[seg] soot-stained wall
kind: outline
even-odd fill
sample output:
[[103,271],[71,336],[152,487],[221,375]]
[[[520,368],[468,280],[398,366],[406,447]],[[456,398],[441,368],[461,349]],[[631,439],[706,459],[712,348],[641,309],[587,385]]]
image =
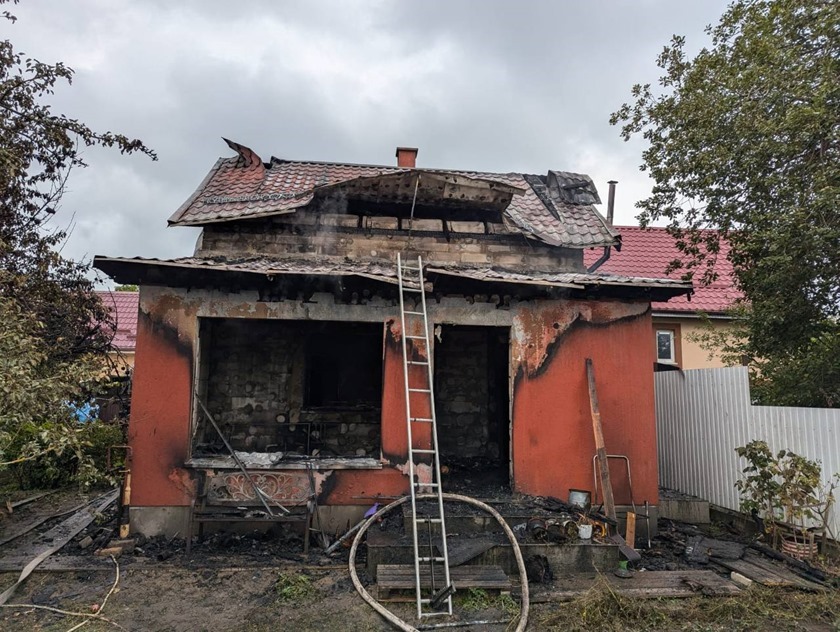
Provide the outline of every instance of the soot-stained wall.
[[[592,458],[595,450],[585,363],[586,357],[593,360],[605,443],[608,453],[628,456],[631,462],[634,500],[638,502],[646,500],[655,505],[658,500],[658,486],[653,377],[653,347],[649,344],[651,323],[649,308],[646,303],[566,301],[542,304],[522,314],[513,327],[512,368],[514,372],[513,415],[513,469],[515,490],[528,494],[567,497],[570,488],[594,491]],[[612,463],[611,470],[616,503],[630,503],[629,484],[622,464]]]
[[[277,452],[314,456],[379,456],[381,431],[381,359],[382,327],[373,324],[321,323],[281,320],[225,319],[212,318],[201,321],[201,360],[208,407],[232,448],[247,452]],[[224,453],[224,446],[211,424],[201,424],[202,432],[193,453]]]
[[440,339],[435,346],[435,394],[439,441],[442,463],[479,467],[490,467],[502,465],[507,462],[507,444],[505,440],[508,423],[507,397],[508,385],[508,330],[500,328],[444,326],[440,332]]
[[[510,371],[513,382],[512,463],[514,489],[525,493],[566,497],[569,488],[592,489],[592,459],[594,447],[584,364],[586,357],[593,358],[608,452],[627,455],[632,463],[635,501],[657,501],[657,478],[649,308],[647,302],[567,300],[520,302],[503,311],[492,304],[469,303],[462,299],[445,297],[442,301],[429,303],[429,322],[460,325],[510,328]],[[238,293],[145,286],[141,288],[141,310],[129,436],[133,451],[132,507],[187,506],[195,497],[194,475],[189,466],[192,411],[191,388],[202,377],[195,371],[199,321],[204,318],[242,318],[252,326],[265,318],[275,322],[342,320],[368,323],[386,337],[378,346],[383,365],[381,400],[381,460],[367,459],[366,469],[317,469],[316,479],[319,504],[364,504],[367,497],[407,494],[405,402],[398,309],[390,301],[373,301],[365,306],[339,304],[332,295],[315,295],[307,304],[299,301],[261,302],[256,292],[242,291]],[[616,467],[613,472],[617,501],[627,502],[626,482]],[[420,386],[419,374],[408,377],[412,386]],[[418,434],[417,441],[428,441],[428,436]]]

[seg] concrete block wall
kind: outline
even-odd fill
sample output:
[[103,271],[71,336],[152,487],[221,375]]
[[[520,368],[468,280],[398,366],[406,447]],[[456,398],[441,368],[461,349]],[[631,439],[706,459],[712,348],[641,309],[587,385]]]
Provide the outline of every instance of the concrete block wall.
[[270,256],[311,255],[362,260],[393,260],[397,252],[422,254],[430,262],[442,264],[482,264],[512,267],[525,266],[533,270],[584,272],[582,251],[550,246],[510,233],[500,224],[487,224],[480,222],[447,222],[449,233],[445,233],[443,220],[416,220],[409,234],[410,221],[391,217],[362,217],[355,215],[327,215],[300,212],[261,222],[236,223],[205,227],[196,256]]
[[[254,322],[242,319],[205,319],[202,333],[202,362],[206,362],[206,398],[208,407],[234,449],[249,452],[284,451],[303,453],[317,449],[325,456],[379,456],[381,431],[381,410],[369,407],[331,410],[327,408],[311,409],[304,408],[305,351],[306,335],[297,321]],[[220,441],[212,427],[206,427],[200,442],[216,446]]]
[[[459,332],[457,339],[447,340],[445,335],[443,342],[436,346],[437,362],[436,388],[437,412],[439,423],[439,438],[442,454],[456,455],[460,458],[469,459],[488,457],[494,459],[499,457],[500,446],[497,440],[492,440],[496,435],[489,426],[491,422],[488,412],[487,335],[479,332]],[[453,344],[457,344],[457,348],[453,349]]]

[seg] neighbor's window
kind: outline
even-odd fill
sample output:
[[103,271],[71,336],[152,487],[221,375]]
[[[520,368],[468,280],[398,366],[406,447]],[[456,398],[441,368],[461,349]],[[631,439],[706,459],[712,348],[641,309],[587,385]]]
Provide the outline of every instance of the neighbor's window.
[[667,363],[676,363],[675,342],[675,335],[673,330],[667,329],[661,329],[656,331],[656,339],[657,361]]

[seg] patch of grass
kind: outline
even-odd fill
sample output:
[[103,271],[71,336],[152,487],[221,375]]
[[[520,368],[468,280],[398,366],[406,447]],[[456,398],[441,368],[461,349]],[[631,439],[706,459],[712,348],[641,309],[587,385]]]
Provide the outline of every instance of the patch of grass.
[[469,612],[478,612],[493,609],[499,610],[510,616],[515,616],[519,611],[520,607],[518,602],[509,594],[490,595],[485,589],[468,588],[466,592],[461,595],[458,601],[461,608]]
[[310,577],[301,573],[280,573],[274,587],[277,601],[289,604],[299,604],[308,603],[314,600],[318,592],[313,585]]
[[467,611],[474,612],[491,608],[491,598],[489,594],[486,590],[474,588],[468,588],[466,593],[464,593],[460,600],[460,606]]
[[835,591],[814,594],[800,591],[765,587],[756,585],[734,597],[697,597],[685,599],[635,599],[617,594],[605,579],[599,578],[594,586],[583,596],[570,602],[552,606],[551,611],[540,619],[540,629],[553,630],[594,630],[615,631],[633,629],[658,630],[695,630],[746,631],[759,629],[798,630],[807,624],[816,624],[840,630],[840,602]]

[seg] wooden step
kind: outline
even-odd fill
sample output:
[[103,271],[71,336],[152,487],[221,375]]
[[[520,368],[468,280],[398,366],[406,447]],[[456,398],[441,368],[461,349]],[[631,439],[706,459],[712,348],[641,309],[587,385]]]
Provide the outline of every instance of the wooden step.
[[[512,589],[510,580],[501,567],[481,565],[466,565],[450,568],[450,578],[452,583],[459,592],[468,588],[479,588],[508,592]],[[380,598],[386,598],[389,592],[395,590],[415,590],[415,569],[413,565],[395,565],[379,564],[377,568],[377,584]],[[421,587],[426,589],[431,587],[429,564],[423,564],[420,569]],[[440,588],[444,584],[442,568],[436,567],[435,571],[436,587]]]

